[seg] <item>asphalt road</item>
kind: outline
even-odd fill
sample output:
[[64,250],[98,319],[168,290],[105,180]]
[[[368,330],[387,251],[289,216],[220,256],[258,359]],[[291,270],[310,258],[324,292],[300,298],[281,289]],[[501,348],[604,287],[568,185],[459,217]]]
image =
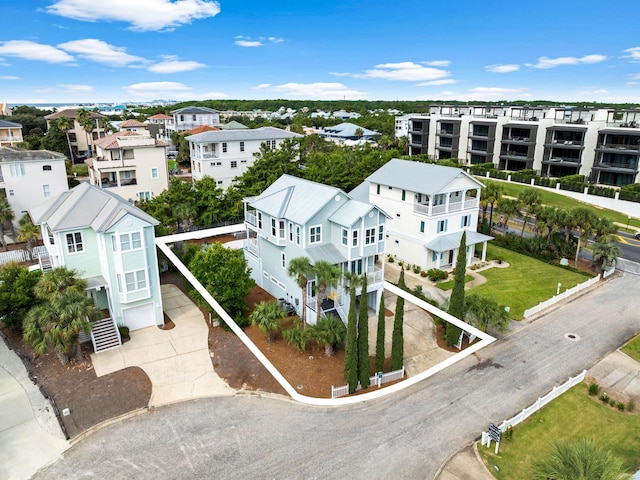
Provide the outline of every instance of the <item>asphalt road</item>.
[[[516,413],[568,378],[591,366],[640,330],[638,280],[636,275],[627,274],[610,280],[588,293],[525,325],[520,325],[508,336],[450,368],[392,397],[341,408],[322,408],[302,406],[286,400],[253,396],[204,399],[168,406],[102,429],[70,449],[62,459],[34,477],[38,479],[113,478],[155,479],[159,478],[290,479],[350,478],[357,479],[432,479],[446,458],[478,437],[490,422],[498,423]],[[576,341],[566,338],[568,332],[577,335]]]
[[617,232],[618,242],[618,246],[622,252],[621,258],[632,261],[633,262],[640,263],[640,239],[636,239],[633,235],[621,232]]

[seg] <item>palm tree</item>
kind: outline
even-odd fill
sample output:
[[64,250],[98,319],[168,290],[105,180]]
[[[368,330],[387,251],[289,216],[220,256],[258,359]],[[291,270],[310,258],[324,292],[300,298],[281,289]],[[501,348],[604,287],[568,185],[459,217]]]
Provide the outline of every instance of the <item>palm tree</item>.
[[324,346],[324,355],[329,357],[334,355],[336,345],[343,343],[346,337],[347,329],[342,320],[333,314],[330,314],[325,317],[320,318],[312,329],[312,334],[315,339]]
[[591,439],[584,438],[573,444],[565,442],[553,442],[549,457],[544,460],[533,462],[534,480],[627,480],[632,476],[625,472],[624,463],[609,451],[600,447]]
[[604,271],[609,267],[613,267],[617,262],[618,257],[621,255],[621,251],[616,242],[612,239],[608,237],[602,237],[599,241],[593,244],[592,251],[592,261],[595,263],[600,262],[600,269]]
[[526,225],[529,218],[535,211],[536,207],[540,205],[542,197],[539,191],[533,188],[529,188],[521,192],[518,196],[518,201],[522,210],[524,210],[523,219],[523,225],[521,233],[521,237],[523,236]]
[[70,159],[72,164],[74,163],[74,156],[70,140],[69,131],[73,128],[74,124],[73,120],[70,118],[63,115],[57,119],[58,128],[63,132],[64,132],[66,137],[68,146]]
[[47,302],[32,308],[27,314],[23,323],[23,335],[24,341],[33,347],[36,353],[42,355],[52,348],[56,353],[61,364],[66,364],[68,360],[68,354],[74,344],[76,345],[76,359],[81,360],[82,354],[78,337],[81,332],[89,333],[91,329],[91,322],[98,318],[99,312],[93,304],[93,300],[77,290],[69,289]]
[[79,274],[76,270],[70,269],[64,266],[59,266],[43,274],[37,283],[34,288],[34,293],[37,298],[43,301],[51,301],[65,291],[72,290],[82,293],[86,290],[87,286],[86,280],[75,277]]
[[33,259],[32,251],[36,244],[40,234],[40,228],[32,223],[32,221],[28,213],[25,213],[19,221],[18,240],[26,242],[27,251],[28,251],[30,259]]
[[185,232],[189,231],[191,226],[193,223],[193,219],[197,213],[196,210],[195,205],[189,202],[182,202],[174,206],[173,210],[175,216],[177,220],[177,228],[182,231]]
[[490,217],[489,222],[490,230],[492,227],[492,221],[494,209],[495,205],[501,201],[502,195],[504,189],[503,185],[497,182],[486,182],[486,187],[480,192],[482,197],[484,193],[484,197],[486,200],[486,202],[490,208]]
[[577,269],[581,243],[582,234],[587,234],[588,237],[594,229],[594,226],[598,223],[598,219],[590,209],[586,207],[578,207],[571,210],[570,214],[574,228],[578,231],[577,240],[578,239],[575,260],[575,265]]
[[505,228],[505,232],[508,227],[508,223],[509,219],[513,217],[519,213],[518,204],[517,200],[509,198],[505,198],[507,199],[502,199],[498,206],[504,222]]
[[334,265],[325,260],[318,260],[314,266],[314,271],[316,275],[318,292],[317,295],[317,319],[321,318],[320,317],[322,302],[327,288],[336,287],[340,278],[341,274],[340,268],[336,265]]
[[4,247],[5,251],[8,251],[8,246],[4,238],[5,223],[13,221],[15,217],[12,208],[4,196],[0,196],[0,242]]
[[313,272],[313,268],[308,258],[306,257],[297,257],[290,260],[288,267],[288,276],[295,277],[297,285],[302,289],[302,312],[301,317],[303,328],[306,328],[306,302],[307,298],[306,291],[308,282],[308,278]]
[[249,317],[252,325],[257,326],[262,333],[266,334],[267,341],[272,342],[275,338],[275,334],[280,327],[280,322],[287,317],[285,309],[275,301],[263,301],[256,305],[254,310]]
[[[91,132],[93,129],[93,123],[91,119],[90,112],[83,108],[79,108],[76,113],[76,120],[80,126],[85,132],[85,135],[87,140],[87,144],[89,147],[90,142],[87,129],[90,123],[91,125]],[[90,153],[92,150],[90,148]]]

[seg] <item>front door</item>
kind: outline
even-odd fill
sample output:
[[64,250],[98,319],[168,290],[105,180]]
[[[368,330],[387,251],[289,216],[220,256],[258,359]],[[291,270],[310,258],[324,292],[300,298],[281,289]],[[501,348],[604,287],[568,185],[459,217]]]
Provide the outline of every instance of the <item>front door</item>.
[[453,264],[454,252],[454,250],[450,250],[449,253],[449,259],[448,264]]

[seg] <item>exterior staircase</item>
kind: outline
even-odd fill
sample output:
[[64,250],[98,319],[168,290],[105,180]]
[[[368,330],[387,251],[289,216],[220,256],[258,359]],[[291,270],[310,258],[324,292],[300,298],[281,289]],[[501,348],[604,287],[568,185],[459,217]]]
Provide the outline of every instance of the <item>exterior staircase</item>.
[[83,334],[81,332],[79,339],[81,342],[91,340],[94,348],[94,352],[97,353],[119,347],[122,343],[116,322],[111,318],[103,318],[93,323],[92,329],[89,335]]

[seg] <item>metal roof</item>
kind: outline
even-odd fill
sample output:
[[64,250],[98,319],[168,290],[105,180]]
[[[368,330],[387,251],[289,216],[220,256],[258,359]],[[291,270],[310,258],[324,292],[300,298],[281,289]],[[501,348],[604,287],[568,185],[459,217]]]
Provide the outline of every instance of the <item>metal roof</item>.
[[[424,245],[428,249],[437,252],[443,252],[456,249],[459,247],[463,231],[459,231],[450,234],[440,235]],[[494,237],[486,235],[470,230],[466,230],[467,233],[466,238],[466,245],[470,246],[487,241],[492,240]]]
[[31,209],[30,214],[35,225],[46,223],[53,232],[57,231],[90,227],[97,232],[105,232],[120,220],[128,214],[152,225],[157,225],[159,222],[141,210],[117,195],[106,191],[85,182],[68,191],[61,194]]
[[210,143],[236,141],[263,140],[272,140],[303,137],[303,135],[290,132],[274,127],[261,127],[254,129],[238,129],[211,131],[193,135],[187,137],[187,141],[195,143]]
[[189,106],[174,110],[171,111],[172,114],[204,114],[219,113],[219,111],[206,107],[192,106]]
[[0,120],[0,128],[22,128],[22,124],[8,121],[4,120]]
[[447,185],[457,178],[463,176],[465,177],[476,186],[482,187],[484,185],[462,169],[393,158],[367,178],[366,181],[419,193],[430,195],[439,193],[445,189]]
[[305,249],[305,252],[309,257],[312,264],[315,264],[319,261],[324,260],[334,265],[337,264],[346,262],[347,258],[343,255],[340,252],[333,244],[326,244],[315,247]]
[[369,213],[372,209],[377,208],[373,205],[354,200],[348,200],[346,203],[329,217],[330,221],[343,226],[349,227],[355,223],[355,222]]

